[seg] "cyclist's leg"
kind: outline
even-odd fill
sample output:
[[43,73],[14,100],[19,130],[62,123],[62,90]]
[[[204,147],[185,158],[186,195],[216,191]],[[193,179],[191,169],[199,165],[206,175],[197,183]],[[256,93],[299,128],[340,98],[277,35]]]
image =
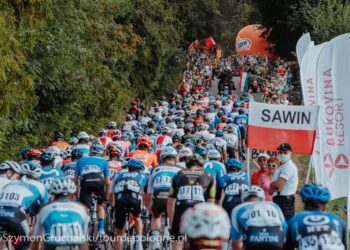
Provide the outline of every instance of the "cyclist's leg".
[[182,236],[180,233],[179,229],[182,214],[191,206],[186,204],[181,204],[180,202],[180,204],[175,206],[174,218],[173,219],[171,230],[171,235],[173,239],[172,245],[172,249],[175,250],[182,250],[183,248],[183,241]]
[[152,204],[152,209],[151,207],[152,212],[151,229],[151,234],[150,232],[151,240],[153,245],[153,249],[160,249],[160,247],[161,241],[159,240],[161,228],[161,220],[162,214],[166,212],[167,203],[167,199],[160,199],[154,198]]
[[126,218],[126,214],[125,209],[127,204],[125,204],[125,200],[123,198],[119,199],[118,200],[117,194],[115,198],[116,203],[115,208],[115,218],[116,238],[114,248],[116,250],[121,250],[122,248],[122,235],[123,237],[125,233],[124,230],[125,222]]

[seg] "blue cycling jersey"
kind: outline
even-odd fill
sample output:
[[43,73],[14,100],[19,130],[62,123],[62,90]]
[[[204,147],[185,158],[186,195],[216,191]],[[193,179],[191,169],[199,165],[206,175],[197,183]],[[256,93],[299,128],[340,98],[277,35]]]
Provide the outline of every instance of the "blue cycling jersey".
[[40,177],[40,181],[44,184],[47,190],[49,190],[52,183],[55,179],[58,179],[64,177],[64,174],[62,170],[60,169],[55,168],[51,167],[43,167],[41,171],[42,171],[42,173]]
[[204,171],[205,171],[213,176],[215,180],[217,185],[220,183],[220,178],[225,175],[226,172],[225,167],[223,164],[217,161],[207,161],[204,165]]
[[3,188],[0,192],[0,206],[5,206],[16,207],[21,208],[25,210],[27,214],[31,215],[35,215],[41,205],[45,205],[49,200],[48,192],[44,186],[41,182],[24,177],[20,180],[11,182],[5,186]]
[[109,177],[110,175],[109,169],[108,166],[108,161],[104,159],[97,157],[91,156],[87,156],[89,157],[84,157],[80,159],[77,163],[76,168],[76,175],[82,177],[89,174],[100,174],[104,176],[105,177]]
[[220,183],[220,188],[224,191],[225,195],[225,197],[228,196],[239,196],[240,198],[242,190],[250,185],[250,181],[248,175],[245,173],[240,172],[238,173],[230,173],[226,174],[220,178],[219,185]]
[[271,248],[278,249],[283,249],[287,228],[287,224],[279,207],[274,203],[266,201],[260,202],[247,202],[239,205],[234,208],[231,214],[231,220],[232,224],[231,231],[231,240],[240,240],[243,235],[243,239],[244,249],[254,249],[264,247],[267,249]]
[[63,172],[65,177],[67,177],[74,178],[76,170],[77,161],[72,161],[74,162],[70,162],[64,165],[61,169]]
[[247,115],[243,114],[245,115],[238,115],[235,117],[233,122],[235,122],[233,123],[241,127],[242,126],[246,126],[248,123],[248,119]]
[[140,194],[144,191],[148,182],[148,177],[145,173],[139,172],[123,172],[116,176],[112,182],[111,187],[112,193],[117,193],[132,192]]
[[169,191],[172,184],[172,181],[175,175],[182,169],[178,166],[174,165],[170,166],[166,165],[160,165],[152,170],[149,180],[147,192],[149,193],[153,193],[156,191]]
[[328,249],[337,250],[346,250],[346,234],[347,232],[344,221],[336,215],[328,212],[316,211],[303,211],[293,217],[288,223],[287,244],[287,249],[295,249],[304,250],[311,249],[324,250]]
[[45,236],[45,244],[58,246],[79,245],[87,241],[86,236],[88,232],[88,227],[90,219],[85,207],[79,203],[70,201],[69,199],[61,199],[61,200],[53,202],[42,208],[39,214],[37,215],[33,233],[34,236]]

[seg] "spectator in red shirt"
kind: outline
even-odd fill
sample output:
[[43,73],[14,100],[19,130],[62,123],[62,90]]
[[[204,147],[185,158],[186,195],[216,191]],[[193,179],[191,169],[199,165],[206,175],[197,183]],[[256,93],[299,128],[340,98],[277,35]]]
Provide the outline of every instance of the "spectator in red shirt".
[[265,153],[260,153],[257,159],[258,165],[260,169],[251,176],[251,185],[257,185],[259,184],[260,176],[265,173],[267,173],[267,161],[269,158],[269,156]]

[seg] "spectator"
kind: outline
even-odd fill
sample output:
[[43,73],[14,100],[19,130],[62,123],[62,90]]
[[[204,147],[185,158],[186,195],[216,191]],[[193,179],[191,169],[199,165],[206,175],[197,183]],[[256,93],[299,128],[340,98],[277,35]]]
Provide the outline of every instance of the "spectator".
[[280,161],[279,159],[275,157],[272,157],[267,160],[267,171],[260,176],[259,182],[259,186],[264,190],[265,194],[265,200],[268,201],[273,201],[272,197],[273,196],[269,194],[269,191],[270,185],[272,181],[273,175],[277,168],[280,167]]
[[260,153],[257,158],[257,162],[259,167],[259,170],[252,175],[251,178],[251,185],[258,185],[260,178],[261,175],[267,172],[267,161],[269,158],[268,154],[264,153]]
[[272,182],[270,186],[269,194],[273,196],[273,202],[279,205],[287,221],[294,216],[295,212],[295,194],[297,190],[298,180],[298,171],[296,166],[291,158],[292,150],[291,146],[287,143],[283,143],[277,148],[278,152],[278,157],[281,162],[281,167],[276,170],[273,176]]

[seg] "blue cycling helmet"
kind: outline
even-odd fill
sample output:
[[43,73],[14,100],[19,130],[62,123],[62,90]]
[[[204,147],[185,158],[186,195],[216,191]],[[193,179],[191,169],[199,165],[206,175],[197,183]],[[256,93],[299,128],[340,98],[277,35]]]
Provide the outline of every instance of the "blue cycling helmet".
[[224,135],[223,131],[222,130],[218,130],[215,132],[215,136],[218,137],[223,137]]
[[44,152],[40,155],[40,159],[39,157],[41,165],[45,165],[52,164],[55,160],[55,159],[54,155],[48,152]]
[[23,159],[26,159],[27,157],[28,150],[29,151],[33,149],[30,147],[26,147],[22,149],[21,148],[20,154]]
[[327,203],[330,199],[330,194],[328,190],[328,188],[324,187],[320,184],[316,183],[310,183],[312,184],[307,184],[303,186],[300,193],[303,200],[315,200],[319,201],[323,203]]
[[79,158],[83,157],[84,154],[80,148],[75,148],[71,151],[71,155],[73,160],[77,159],[81,159]]
[[237,169],[241,170],[242,169],[242,165],[241,161],[234,159],[228,159],[230,160],[226,161],[225,165],[226,169]]
[[205,148],[201,146],[196,146],[194,152],[194,154],[197,154],[201,156],[202,157],[203,157],[207,156],[207,152]]
[[92,156],[99,156],[103,155],[104,151],[103,147],[102,146],[97,144],[93,144],[93,146],[92,144],[89,150],[89,155]]
[[128,162],[127,166],[128,168],[141,169],[143,172],[145,169],[145,167],[143,162],[139,160],[134,159],[130,159]]

